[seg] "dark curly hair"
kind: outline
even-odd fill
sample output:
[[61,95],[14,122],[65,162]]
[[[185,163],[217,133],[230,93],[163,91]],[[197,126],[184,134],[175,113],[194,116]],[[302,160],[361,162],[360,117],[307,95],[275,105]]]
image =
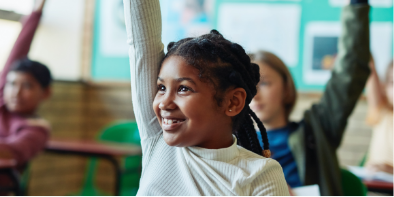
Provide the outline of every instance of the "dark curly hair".
[[[167,53],[162,61],[171,56],[179,56],[185,59],[188,64],[199,70],[199,78],[203,81],[210,82],[215,88],[215,93],[214,97],[219,107],[222,102],[224,92],[230,88],[244,88],[247,94],[245,105],[243,109],[237,116],[233,117],[233,132],[238,140],[239,145],[255,153],[266,157],[270,156],[268,140],[266,130],[262,123],[257,117],[254,112],[250,109],[249,104],[257,92],[257,85],[260,79],[259,68],[257,64],[252,63],[249,57],[241,46],[226,39],[216,30],[212,30],[210,33],[194,38],[187,38],[174,42],[169,43],[167,47]],[[264,146],[264,152],[260,144],[254,126],[253,120],[256,122],[262,134],[262,139]]]
[[22,58],[14,62],[10,70],[11,71],[28,73],[32,75],[38,82],[42,88],[46,88],[50,86],[52,79],[51,73],[47,66],[38,62],[30,60],[31,59],[26,58]]

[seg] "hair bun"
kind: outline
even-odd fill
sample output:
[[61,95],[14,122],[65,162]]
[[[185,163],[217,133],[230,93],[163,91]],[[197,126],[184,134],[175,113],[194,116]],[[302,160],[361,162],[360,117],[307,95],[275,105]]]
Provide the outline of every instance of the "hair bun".
[[170,42],[167,46],[167,51],[169,51],[174,47],[175,43],[176,42]]
[[256,85],[259,83],[261,75],[260,77],[260,68],[257,64],[253,63],[250,64],[252,70],[252,74],[254,78],[255,82],[255,86]]
[[220,35],[218,36],[223,37],[221,33],[219,33],[216,29],[212,29],[210,32],[210,34]]

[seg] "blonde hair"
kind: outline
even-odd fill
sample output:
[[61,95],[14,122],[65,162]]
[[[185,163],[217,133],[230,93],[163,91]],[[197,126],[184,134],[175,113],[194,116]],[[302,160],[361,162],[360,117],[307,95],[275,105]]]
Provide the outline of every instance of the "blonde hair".
[[297,96],[297,94],[294,81],[287,67],[284,63],[279,57],[272,53],[267,51],[257,51],[257,52],[249,55],[252,61],[257,64],[265,63],[267,65],[278,73],[279,73],[283,80],[286,95],[284,99],[284,104],[286,119],[288,120],[296,102]]

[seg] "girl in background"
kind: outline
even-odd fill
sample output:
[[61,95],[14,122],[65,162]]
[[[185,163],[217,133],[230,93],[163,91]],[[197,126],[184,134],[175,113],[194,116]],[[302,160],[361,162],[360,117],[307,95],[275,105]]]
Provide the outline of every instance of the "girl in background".
[[367,156],[366,163],[367,168],[373,171],[384,171],[393,174],[393,61],[388,66],[384,82],[382,84],[380,81],[376,71],[373,58],[370,63],[371,73],[367,83],[367,99],[368,103],[367,124],[373,126],[373,130],[371,142]]
[[259,52],[251,56],[253,61],[260,65],[261,80],[258,86],[258,91],[250,106],[268,130],[268,136],[272,153],[272,158],[277,160],[282,166],[287,183],[292,187],[306,185],[319,184],[321,195],[343,195],[340,169],[336,153],[341,141],[349,116],[353,110],[363,90],[370,72],[368,65],[370,55],[369,46],[369,8],[367,0],[352,0],[350,5],[344,7],[342,14],[342,34],[339,39],[337,60],[331,78],[327,84],[321,100],[304,113],[303,119],[299,122],[290,122],[289,117],[296,100],[296,92],[293,80],[285,64],[274,54],[267,52]]
[[[249,108],[249,104],[257,91],[256,86],[260,78],[258,65],[252,63],[242,47],[225,39],[218,31],[212,29],[211,33],[194,38],[186,38],[168,45],[168,52],[165,56],[161,36],[161,17],[159,0],[124,0],[126,28],[128,37],[131,77],[133,107],[140,134],[143,157],[143,166],[138,195],[173,195],[211,195],[239,195],[243,196],[256,195],[288,195],[288,189],[279,163],[269,158],[268,142],[263,125]],[[260,146],[253,124],[252,118],[257,122],[263,134],[264,150]]]

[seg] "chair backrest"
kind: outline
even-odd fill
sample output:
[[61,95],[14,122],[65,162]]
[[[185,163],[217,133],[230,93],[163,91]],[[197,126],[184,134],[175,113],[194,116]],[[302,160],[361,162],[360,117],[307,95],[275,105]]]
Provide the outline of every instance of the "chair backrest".
[[349,171],[344,169],[341,169],[342,181],[342,186],[343,192],[345,196],[366,196],[367,194],[367,189],[366,187],[358,177]]
[[359,166],[362,166],[360,167],[365,166],[368,155],[368,153],[366,153],[363,157],[359,164]]
[[[97,137],[99,141],[120,143],[140,145],[140,138],[136,122],[116,122],[104,128]],[[139,181],[141,174],[141,167],[142,159],[141,155],[137,155],[129,157],[123,159],[124,164],[125,172],[122,173],[121,182],[121,190],[119,194],[129,196],[136,195],[137,191],[139,187]],[[107,194],[103,192],[96,186],[94,182],[96,174],[98,158],[91,158],[88,164],[87,171],[85,178],[84,185],[81,191],[76,194],[71,194],[78,196],[102,196]]]
[[[98,137],[98,140],[103,141],[120,143],[140,145],[140,138],[137,123],[128,121],[130,122],[117,122],[110,125],[103,129],[101,133]],[[137,191],[139,187],[139,182],[141,174],[142,157],[140,155],[128,157],[123,160],[126,173],[122,174],[121,189],[122,187],[121,195],[128,195],[126,196],[136,195]]]
[[135,122],[121,122],[119,123],[115,123],[108,126],[104,129],[98,137],[99,141],[104,141],[122,143],[133,144],[140,145],[140,138],[137,123]]

